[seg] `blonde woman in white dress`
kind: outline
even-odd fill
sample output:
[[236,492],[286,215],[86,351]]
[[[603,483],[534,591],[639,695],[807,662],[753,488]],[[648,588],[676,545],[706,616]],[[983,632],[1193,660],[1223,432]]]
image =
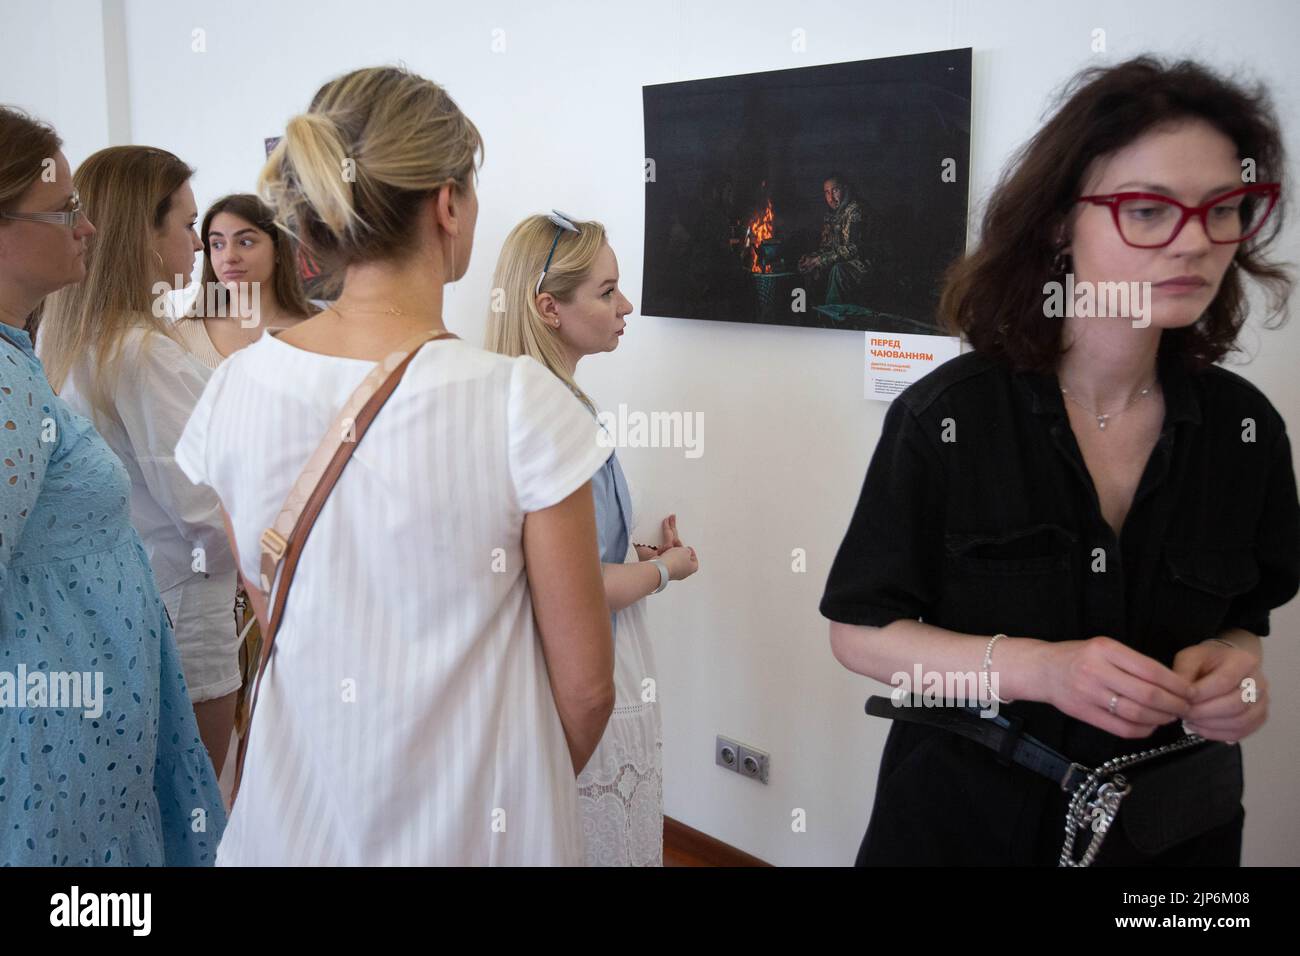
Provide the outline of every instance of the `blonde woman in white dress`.
[[[654,659],[645,616],[645,598],[699,570],[695,549],[681,545],[674,514],[662,520],[660,544],[639,545],[631,540],[636,523],[631,492],[615,452],[592,478],[604,590],[611,613],[615,655],[615,708],[600,744],[577,779],[588,865],[600,866],[662,866],[663,839],[662,734]],[[600,222],[575,221],[557,212],[550,216],[529,216],[512,231],[501,252],[493,285],[504,293],[503,308],[491,310],[488,320],[487,347],[507,355],[530,355],[544,364],[596,415],[594,404],[572,378],[581,357],[616,349],[633,306],[618,289],[618,263]]]
[[[610,455],[582,404],[532,358],[509,359],[445,336],[424,344],[360,441],[311,528],[257,699],[240,787],[218,855],[217,865],[581,865],[584,851],[574,778],[594,750],[613,707],[613,652],[600,578],[590,477]],[[266,596],[258,590],[261,534],[274,521],[302,468],[374,364],[417,337],[443,331],[443,284],[462,278],[469,261],[478,209],[475,180],[483,143],[477,129],[439,85],[401,68],[357,69],[322,86],[306,113],[292,117],[260,177],[260,193],[311,257],[344,283],[329,309],[277,335],[265,335],[218,366],[181,439],[176,458],[191,478],[216,490],[227,511],[241,574],[265,634]],[[356,161],[352,180],[338,176],[345,157]]]

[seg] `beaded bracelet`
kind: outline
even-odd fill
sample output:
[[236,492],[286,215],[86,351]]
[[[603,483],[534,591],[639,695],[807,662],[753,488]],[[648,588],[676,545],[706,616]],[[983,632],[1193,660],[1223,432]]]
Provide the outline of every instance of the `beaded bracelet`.
[[1006,634],[1000,633],[993,636],[986,647],[983,664],[982,676],[985,686],[991,699],[1001,704],[1010,704],[1015,702],[1013,700],[1000,698],[993,689],[990,682],[988,673],[991,662],[992,651],[996,641],[1007,636]]

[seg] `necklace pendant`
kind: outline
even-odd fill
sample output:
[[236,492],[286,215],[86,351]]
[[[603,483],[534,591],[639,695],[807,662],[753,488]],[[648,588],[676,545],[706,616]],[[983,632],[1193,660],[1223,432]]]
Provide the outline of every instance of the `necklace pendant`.
[[1111,416],[1107,415],[1097,415],[1098,428],[1104,430],[1106,427],[1107,419]]

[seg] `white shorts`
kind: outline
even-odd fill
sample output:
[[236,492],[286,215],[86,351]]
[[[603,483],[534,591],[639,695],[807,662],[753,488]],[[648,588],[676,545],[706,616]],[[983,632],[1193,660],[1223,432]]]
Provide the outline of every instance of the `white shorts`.
[[161,593],[161,597],[171,619],[191,701],[195,703],[218,698],[234,692],[242,685],[238,659],[239,637],[235,629],[234,609],[237,574],[232,571],[226,574],[197,574]]

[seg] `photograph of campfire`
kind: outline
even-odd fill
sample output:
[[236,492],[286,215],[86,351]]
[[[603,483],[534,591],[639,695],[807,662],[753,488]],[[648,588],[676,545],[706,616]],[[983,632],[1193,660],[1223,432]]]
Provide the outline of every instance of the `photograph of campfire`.
[[966,246],[970,131],[971,50],[963,49],[643,87],[646,159],[646,223],[642,312],[647,315],[856,330],[942,334],[933,321],[942,271]]

